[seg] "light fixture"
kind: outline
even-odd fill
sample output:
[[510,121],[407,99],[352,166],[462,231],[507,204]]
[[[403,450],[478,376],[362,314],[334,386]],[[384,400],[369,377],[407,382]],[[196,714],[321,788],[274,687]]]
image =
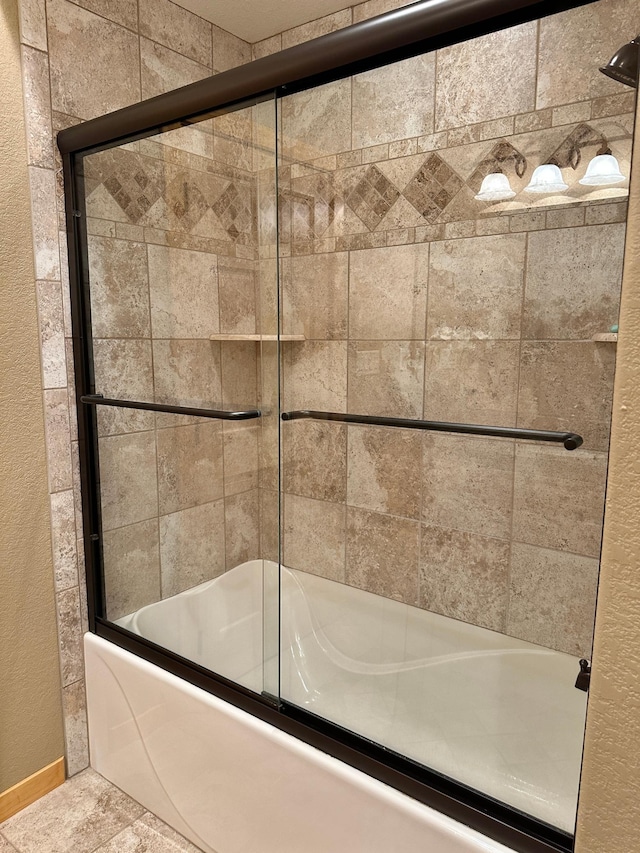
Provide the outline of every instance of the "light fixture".
[[581,185],[595,186],[613,184],[621,182],[625,180],[625,176],[621,173],[617,159],[612,154],[602,154],[594,157],[589,163],[585,174],[583,178],[578,181]]
[[491,173],[483,179],[479,193],[475,195],[475,200],[486,201],[495,201],[513,198],[516,194],[511,187],[507,175],[500,173]]
[[558,166],[554,164],[544,164],[537,167],[534,171],[530,182],[525,190],[529,192],[542,193],[546,193],[559,192],[568,189],[568,185],[564,181],[560,170]]
[[605,75],[615,80],[633,88],[637,88],[640,59],[640,35],[630,42],[624,45],[616,52],[607,65],[598,69]]

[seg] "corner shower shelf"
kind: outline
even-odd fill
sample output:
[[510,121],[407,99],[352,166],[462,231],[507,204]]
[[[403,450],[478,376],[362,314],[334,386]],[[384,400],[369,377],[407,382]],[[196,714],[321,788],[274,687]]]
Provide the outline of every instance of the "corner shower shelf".
[[268,342],[280,340],[281,342],[296,341],[305,341],[305,335],[281,335],[278,339],[278,335],[240,334],[216,334],[209,337],[210,341],[252,341],[257,342],[266,341]]
[[604,342],[617,343],[618,339],[618,333],[601,333],[593,336],[592,340],[595,342]]

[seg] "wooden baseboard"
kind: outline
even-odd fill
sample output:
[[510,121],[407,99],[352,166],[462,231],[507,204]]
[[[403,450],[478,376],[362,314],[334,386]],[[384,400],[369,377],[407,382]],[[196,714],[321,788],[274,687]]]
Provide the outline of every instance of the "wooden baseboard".
[[60,785],[65,781],[65,775],[64,758],[61,757],[55,761],[0,794],[0,824],[27,806],[31,804]]

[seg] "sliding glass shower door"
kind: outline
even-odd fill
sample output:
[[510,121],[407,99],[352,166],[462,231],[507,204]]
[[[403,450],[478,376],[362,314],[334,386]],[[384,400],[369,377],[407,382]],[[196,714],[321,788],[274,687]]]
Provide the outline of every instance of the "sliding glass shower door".
[[[598,94],[623,91],[597,71],[611,50],[594,29],[594,56],[570,84],[555,39],[577,39],[606,8],[595,4],[283,97],[279,103],[282,426],[282,701],[335,724],[395,754],[567,833],[574,832],[588,677],[576,684],[581,658],[590,659],[598,572],[615,352],[611,328],[617,323],[625,228],[627,181],[606,187],[580,184],[590,159],[607,149],[628,177],[633,122],[631,98],[584,102]],[[540,193],[528,189],[535,167],[552,163],[563,182]]]
[[92,393],[82,403],[95,409],[95,463],[99,484],[103,585],[99,617],[259,694],[277,695],[278,580],[277,443],[277,333],[275,241],[275,116],[273,99],[220,116],[84,156],[82,166],[86,197],[87,311],[91,320]]
[[[74,330],[80,393],[80,435],[92,629],[258,716],[370,772],[373,757],[379,777],[425,799],[442,796],[561,849],[569,849],[575,820],[598,573],[633,123],[634,99],[597,69],[626,38],[629,15],[612,20],[602,1],[310,88],[270,97],[92,150],[74,149],[70,183],[78,200]],[[615,156],[620,170],[608,185],[585,181],[588,165],[604,153]]]

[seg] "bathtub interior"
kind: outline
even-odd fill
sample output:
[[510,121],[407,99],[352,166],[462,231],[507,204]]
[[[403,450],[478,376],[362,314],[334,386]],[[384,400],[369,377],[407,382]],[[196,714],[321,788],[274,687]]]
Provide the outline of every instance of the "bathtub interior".
[[264,589],[277,589],[278,565],[270,561],[253,560],[193,589],[148,606],[119,620],[121,625],[258,693],[265,689],[265,671],[280,662],[279,697],[390,749],[570,833],[575,820],[587,695],[574,688],[577,660],[572,656],[410,606],[310,574],[281,567],[281,654],[268,657],[264,650],[263,611],[279,607],[277,597],[264,595]]

